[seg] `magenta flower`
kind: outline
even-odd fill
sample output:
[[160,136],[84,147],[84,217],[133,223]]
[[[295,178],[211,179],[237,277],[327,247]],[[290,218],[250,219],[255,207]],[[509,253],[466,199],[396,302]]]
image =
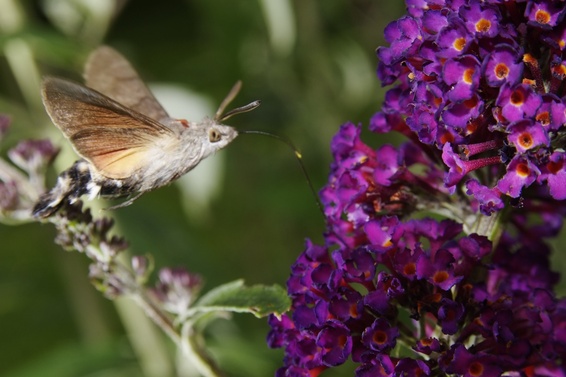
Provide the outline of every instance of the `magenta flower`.
[[553,197],[559,200],[566,199],[566,171],[564,163],[565,163],[565,156],[564,152],[554,152],[549,158],[548,163],[544,166],[543,173],[537,178],[542,181],[546,181],[550,189],[550,192]]
[[513,85],[517,84],[522,77],[523,73],[524,65],[522,61],[522,54],[510,45],[506,44],[499,44],[486,57],[483,62],[482,71],[488,85],[492,87],[500,87],[506,83]]
[[524,186],[528,186],[536,180],[540,174],[540,170],[526,158],[519,156],[517,156],[509,163],[506,174],[499,180],[497,187],[501,192],[513,198],[519,197]]
[[444,65],[443,74],[443,80],[451,87],[446,94],[447,99],[452,102],[460,102],[471,99],[479,86],[480,78],[480,67],[479,62],[474,56],[469,55],[447,60]]

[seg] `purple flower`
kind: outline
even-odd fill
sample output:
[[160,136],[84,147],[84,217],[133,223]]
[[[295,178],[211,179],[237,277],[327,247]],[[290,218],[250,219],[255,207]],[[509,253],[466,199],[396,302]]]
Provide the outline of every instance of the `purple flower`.
[[439,352],[443,351],[443,347],[439,340],[436,338],[423,338],[419,340],[415,344],[414,348],[416,351],[424,354],[429,355],[433,352]]
[[474,38],[469,34],[461,20],[455,17],[450,19],[449,18],[449,23],[441,29],[436,37],[436,43],[439,47],[439,49],[436,53],[437,56],[443,58],[450,58],[460,56],[468,49]]
[[439,324],[444,334],[452,335],[456,333],[459,329],[460,321],[462,320],[465,313],[465,309],[463,304],[445,298],[441,300],[441,305],[438,311],[438,316]]
[[384,31],[384,35],[387,42],[391,44],[389,48],[380,49],[378,52],[380,59],[388,62],[388,64],[393,64],[399,61],[402,57],[415,52],[414,49],[419,38],[420,30],[415,20],[411,18],[407,17],[391,23],[387,27]]
[[348,358],[351,352],[352,346],[352,340],[349,329],[342,322],[330,320],[326,323],[318,334],[316,341],[317,346],[321,348],[322,362],[325,366],[336,366],[344,363]]
[[[8,158],[12,161],[5,161],[0,158],[0,220],[6,220],[12,223],[24,222],[32,220],[31,209],[44,189],[45,174],[47,166],[52,162],[58,151],[49,140],[23,140],[7,152]],[[10,117],[0,114],[0,143],[10,127]]]
[[525,12],[525,16],[528,20],[530,25],[546,29],[556,26],[558,21],[564,17],[564,4],[558,4],[553,1],[543,1],[545,0],[536,2],[532,1],[528,2]]
[[[331,227],[342,243],[349,243],[359,237],[382,237],[377,233],[368,233],[364,228],[368,222],[380,214],[386,212],[396,214],[411,213],[417,204],[416,200],[416,192],[427,195],[431,201],[438,201],[440,197],[447,195],[447,190],[443,188],[442,178],[443,172],[427,155],[423,150],[408,142],[397,149],[387,145],[374,150],[360,140],[360,127],[347,123],[341,127],[332,142],[333,155],[335,159],[331,167],[332,171],[328,183],[321,192],[321,199],[325,207],[325,212]],[[382,241],[376,239],[374,243],[376,247]]]
[[419,279],[424,279],[429,281],[433,285],[443,290],[448,290],[457,283],[462,280],[463,277],[455,276],[454,271],[454,264],[456,261],[451,253],[445,249],[441,249],[431,257],[429,257],[423,254],[418,258],[416,268],[416,277]]
[[538,179],[542,181],[546,181],[550,191],[550,195],[554,198],[558,200],[566,199],[566,173],[564,161],[565,159],[565,152],[554,152],[549,158],[549,162],[545,165],[542,173]]
[[535,123],[529,119],[524,119],[510,124],[508,128],[509,132],[508,139],[509,143],[513,145],[517,151],[517,152],[522,154],[534,148],[541,146],[549,147],[549,138],[547,133],[544,129],[542,125]]
[[[462,102],[448,102],[441,113],[444,120],[444,125],[446,129],[442,135],[443,137],[437,137],[437,142],[440,146],[447,142],[456,141],[463,144],[466,135],[460,130],[469,128],[469,120],[477,118],[484,110],[484,103],[475,93],[471,98]],[[447,138],[444,135],[449,133],[451,136]]]
[[534,92],[531,86],[524,84],[513,86],[509,84],[506,84],[501,87],[499,96],[496,100],[496,104],[501,110],[501,115],[509,122],[513,122],[533,117],[540,106],[542,102],[542,98]]
[[502,44],[495,47],[486,57],[483,62],[482,71],[488,85],[492,87],[500,87],[506,83],[513,85],[517,84],[523,75],[523,65],[520,52],[516,50],[512,45]]
[[521,156],[515,156],[509,164],[506,174],[498,181],[497,189],[503,193],[513,198],[519,197],[524,186],[528,186],[536,180],[540,174],[540,170],[529,160]]
[[466,182],[467,194],[472,196],[474,200],[472,201],[471,205],[474,210],[478,209],[483,214],[488,216],[504,208],[504,203],[501,197],[501,193],[496,189],[491,189],[480,184],[479,181],[473,179]]
[[479,38],[483,37],[492,38],[499,34],[499,24],[501,21],[501,15],[498,9],[499,8],[486,6],[482,7],[479,3],[474,2],[470,2],[469,5],[462,7],[459,12],[460,15],[464,21],[469,32],[475,34]]
[[443,81],[451,87],[446,93],[446,97],[449,101],[456,102],[460,102],[471,99],[479,86],[480,76],[480,67],[479,62],[473,55],[463,55],[465,56],[447,60],[444,65],[443,74]]
[[159,271],[159,280],[156,286],[153,290],[153,294],[162,304],[164,309],[174,314],[183,316],[196,298],[202,286],[202,280],[200,276],[195,274],[190,273],[183,268],[164,268]]
[[550,131],[556,131],[560,129],[566,122],[566,105],[552,94],[547,95],[543,96],[543,102],[537,112],[535,118],[536,122],[543,126],[546,129]]
[[391,350],[395,347],[397,337],[399,336],[399,330],[395,327],[391,327],[383,318],[377,318],[371,325],[365,329],[361,336],[362,342],[367,349],[381,353]]
[[27,140],[22,142],[21,142],[15,147],[8,151],[8,155],[14,164],[26,171],[32,173],[37,172],[47,166],[57,154],[59,150],[48,140]]
[[460,345],[455,348],[451,365],[446,369],[450,373],[456,373],[459,375],[467,377],[496,377],[500,376],[502,371],[501,368],[497,367],[497,360],[492,356],[479,354],[475,355],[469,352],[464,346]]
[[397,375],[406,376],[430,376],[431,372],[430,368],[427,363],[423,360],[417,360],[409,358],[403,358],[398,361],[395,370]]

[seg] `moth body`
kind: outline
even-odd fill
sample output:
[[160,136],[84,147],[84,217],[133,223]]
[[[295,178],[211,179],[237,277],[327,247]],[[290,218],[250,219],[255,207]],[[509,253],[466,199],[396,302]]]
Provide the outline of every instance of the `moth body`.
[[200,161],[229,144],[239,134],[235,129],[220,122],[232,115],[253,109],[259,105],[258,101],[234,110],[222,116],[222,111],[239,90],[239,83],[235,86],[221,106],[214,118],[205,118],[199,122],[193,122],[171,118],[156,100],[131,66],[120,54],[108,47],[101,47],[92,53],[87,62],[85,72],[87,86],[56,78],[46,78],[43,83],[43,101],[47,112],[53,122],[62,132],[82,159],[60,174],[54,187],[40,197],[33,210],[33,215],[42,218],[48,217],[58,210],[66,201],[73,202],[87,194],[90,200],[99,196],[112,198],[129,196],[133,197],[117,207],[128,205],[143,193],[166,185],[193,169]]
[[201,122],[194,123],[171,120],[170,126],[177,132],[169,138],[164,138],[158,143],[149,147],[141,157],[139,168],[130,171],[126,177],[119,179],[110,177],[87,160],[80,160],[74,163],[71,167],[60,174],[54,187],[49,191],[41,196],[33,211],[34,216],[44,218],[50,216],[60,208],[66,199],[72,203],[85,194],[91,200],[98,197],[111,198],[117,198],[130,196],[150,191],[168,184],[190,171],[202,160],[228,144],[238,135],[236,130],[229,126],[218,124],[213,120],[206,118]]

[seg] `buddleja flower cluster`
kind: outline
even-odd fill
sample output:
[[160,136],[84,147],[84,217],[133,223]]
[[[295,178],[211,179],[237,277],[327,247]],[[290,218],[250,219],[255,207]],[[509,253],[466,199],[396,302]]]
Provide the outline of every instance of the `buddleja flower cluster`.
[[398,83],[388,92],[382,111],[371,120],[370,129],[382,131],[406,128],[418,137],[419,142],[442,149],[442,158],[450,169],[445,178],[446,185],[454,190],[462,179],[467,180],[467,191],[479,201],[481,210],[487,214],[503,208],[502,195],[518,199],[527,187],[540,185],[553,199],[566,199],[566,176],[562,134],[566,120],[563,81],[566,76],[564,1],[407,1],[408,16],[389,24],[384,35],[391,46],[377,50],[380,60],[378,75],[384,85]]
[[[566,300],[555,298],[554,289],[560,276],[550,269],[548,238],[558,235],[566,213],[563,132],[566,122],[563,78],[566,73],[566,3],[557,1],[406,0],[408,15],[390,24],[384,31],[390,46],[379,49],[378,76],[385,85],[391,85],[382,108],[370,121],[370,130],[380,133],[397,130],[411,140],[398,147],[387,145],[375,149],[361,141],[361,127],[349,123],[342,126],[332,141],[333,160],[329,181],[321,192],[327,224],[324,245],[308,244],[293,266],[286,286],[293,301],[291,313],[270,319],[269,346],[285,348],[284,364],[276,376],[316,376],[349,360],[356,365],[355,376],[566,376]],[[427,212],[444,215],[445,219],[426,217]],[[488,227],[473,227],[481,222]]]

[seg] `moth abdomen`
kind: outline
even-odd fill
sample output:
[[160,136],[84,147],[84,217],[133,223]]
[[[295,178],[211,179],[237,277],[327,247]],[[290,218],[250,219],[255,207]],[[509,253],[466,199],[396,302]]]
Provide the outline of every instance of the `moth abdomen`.
[[90,170],[87,162],[83,160],[79,160],[73,164],[70,168],[61,173],[58,177],[55,186],[50,190],[40,196],[32,211],[33,216],[37,218],[47,218],[56,212],[66,201],[73,202],[79,199],[83,195],[88,193],[88,185],[91,180]]
[[130,179],[126,179],[122,180],[113,179],[97,178],[96,183],[92,183],[99,186],[95,189],[89,190],[90,199],[92,199],[97,195],[107,198],[118,198],[128,196],[133,194],[139,191],[138,185]]

